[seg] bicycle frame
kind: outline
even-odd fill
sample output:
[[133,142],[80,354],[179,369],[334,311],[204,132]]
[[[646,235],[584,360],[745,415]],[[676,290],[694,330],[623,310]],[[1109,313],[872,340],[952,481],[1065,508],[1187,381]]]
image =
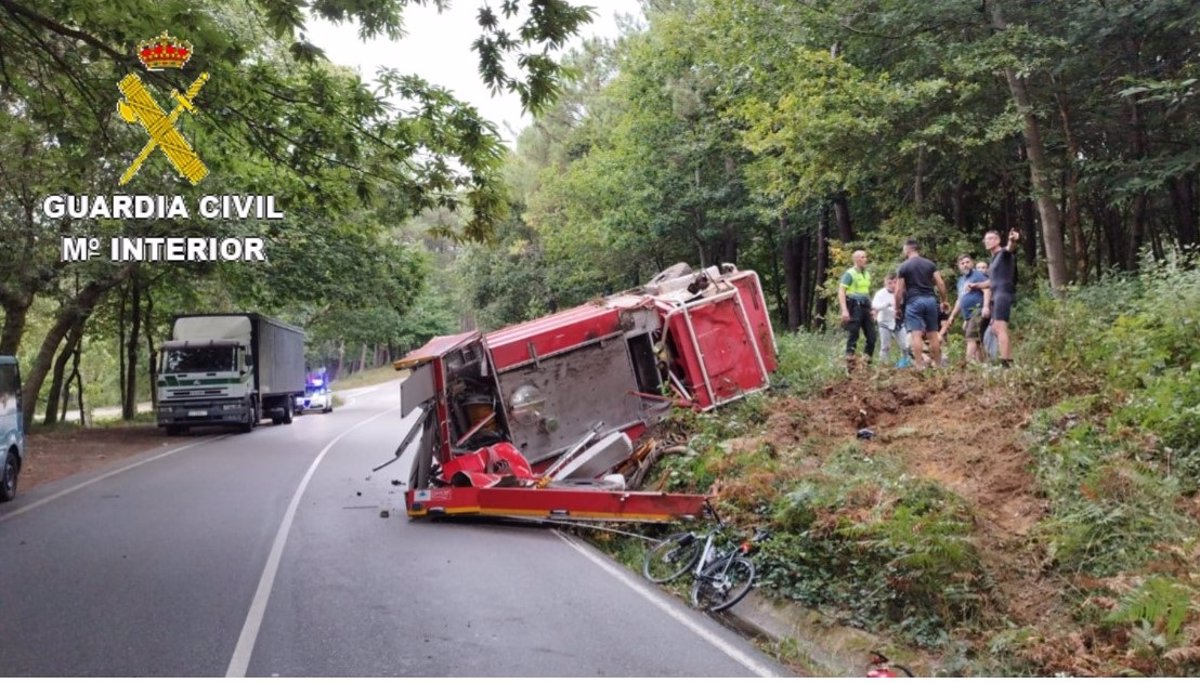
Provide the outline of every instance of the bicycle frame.
[[[738,553],[736,548],[729,552],[724,552],[716,549],[715,544],[716,530],[708,536],[705,548],[693,572],[694,578],[713,578],[721,576],[727,571],[733,559],[737,557]],[[720,565],[719,572],[716,568]]]

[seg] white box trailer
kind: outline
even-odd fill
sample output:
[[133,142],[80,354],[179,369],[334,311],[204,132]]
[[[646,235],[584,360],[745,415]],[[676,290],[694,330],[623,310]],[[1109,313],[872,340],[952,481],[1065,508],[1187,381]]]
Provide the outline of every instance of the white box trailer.
[[173,319],[171,339],[161,345],[157,379],[157,422],[171,434],[180,434],[195,425],[235,425],[245,432],[252,430],[264,416],[270,416],[275,424],[292,423],[294,397],[304,395],[305,380],[304,331],[298,328],[256,313],[183,314]]

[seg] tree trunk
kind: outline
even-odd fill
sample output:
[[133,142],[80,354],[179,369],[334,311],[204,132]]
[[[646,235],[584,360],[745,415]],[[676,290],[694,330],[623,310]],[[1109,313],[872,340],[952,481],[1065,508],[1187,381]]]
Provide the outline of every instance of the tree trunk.
[[786,313],[785,317],[787,330],[794,333],[798,330],[801,323],[801,272],[803,265],[800,258],[801,248],[799,237],[789,233],[786,217],[780,216],[780,232],[783,243],[784,276],[786,295]]
[[32,306],[34,295],[22,293],[12,294],[6,292],[0,299],[0,305],[4,312],[4,324],[0,336],[0,355],[16,355],[25,330],[29,308]]
[[1073,281],[1082,285],[1088,281],[1088,249],[1081,222],[1078,189],[1079,172],[1077,162],[1080,157],[1080,147],[1071,124],[1071,118],[1065,94],[1061,91],[1056,95],[1066,146],[1066,156],[1064,184],[1065,188],[1065,220],[1067,231],[1070,236],[1073,255]]
[[[1137,268],[1140,250],[1148,231],[1147,226],[1149,218],[1149,197],[1145,191],[1141,191],[1135,197],[1132,205],[1130,242],[1128,250],[1125,255],[1127,269],[1132,270]],[[1148,145],[1139,104],[1136,99],[1130,99],[1130,125],[1132,129],[1133,141],[1133,155],[1136,160],[1144,160],[1148,152]],[[1137,48],[1131,48],[1135,53]]]
[[1180,246],[1184,248],[1193,247],[1200,243],[1200,229],[1198,229],[1196,195],[1195,188],[1197,175],[1193,172],[1172,179],[1170,186],[1173,207],[1176,215],[1177,240]]
[[135,271],[131,279],[130,316],[130,328],[126,351],[127,357],[126,374],[123,380],[126,386],[122,408],[122,420],[131,421],[136,417],[137,397],[137,368],[141,318],[141,280],[140,273]]
[[43,340],[38,353],[25,379],[22,390],[24,396],[29,397],[23,406],[23,419],[26,427],[30,426],[37,407],[37,397],[50,369],[57,350],[70,329],[80,320],[85,321],[91,315],[95,306],[105,293],[128,277],[136,264],[129,264],[107,279],[89,282],[74,298],[61,306],[55,315],[54,321]]
[[787,249],[787,229],[786,214],[779,216],[778,227],[778,235],[771,229],[764,230],[764,239],[770,254],[771,276],[771,287],[776,306],[776,313],[781,321],[788,321],[787,299],[784,280],[786,276],[781,270],[781,258],[786,260],[786,255],[780,252]]
[[117,311],[118,342],[116,355],[119,363],[118,374],[118,382],[120,403],[121,407],[126,404],[126,392],[127,388],[125,380],[126,374],[126,355],[124,351],[126,347],[126,322],[125,318],[128,298],[128,290],[124,287],[120,287],[119,292]]
[[[1021,201],[1021,219],[1022,231],[1026,238],[1024,242],[1025,266],[1032,272],[1036,267],[1039,238],[1036,231],[1035,214],[1035,209],[1032,201],[1025,199]],[[1007,235],[1002,236],[1007,240]]]
[[953,222],[956,230],[963,233],[967,232],[968,227],[966,215],[966,209],[965,205],[966,199],[966,192],[965,183],[960,180],[956,185],[951,199],[952,205]]
[[361,350],[359,362],[358,367],[358,371],[361,372],[365,369],[365,366],[367,354],[367,345],[364,341],[361,346]]
[[1123,224],[1120,213],[1114,209],[1108,207],[1104,212],[1106,223],[1106,232],[1109,243],[1109,266],[1125,268],[1124,250],[1124,243]]
[[1124,254],[1125,269],[1134,270],[1138,267],[1139,253],[1146,230],[1145,225],[1147,217],[1147,194],[1141,191],[1134,199],[1131,209],[1131,227],[1128,246]]
[[[47,397],[47,404],[43,422],[47,427],[58,423],[60,417],[65,417],[65,413],[68,407],[68,401],[63,396],[63,390],[66,386],[68,397],[70,383],[69,379],[64,382],[66,365],[80,344],[84,325],[82,319],[72,326],[69,332],[63,349],[54,360],[51,382]],[[63,414],[60,415],[60,400]]]
[[73,367],[73,375],[77,383],[77,390],[78,406],[80,418],[80,424],[86,427],[91,425],[91,421],[87,415],[85,403],[84,387],[80,368],[83,338],[81,334],[74,354]]
[[[1005,76],[1017,108],[1023,119],[1024,136],[1032,187],[1042,225],[1042,234],[1046,255],[1050,285],[1057,292],[1067,285],[1063,237],[1059,213],[1048,178],[1048,168],[1045,149],[1032,102],[1024,78],[1016,73],[1015,68],[1005,68]],[[1000,1],[990,0],[993,27],[1000,32],[1007,29]]]
[[817,242],[816,246],[817,252],[816,276],[815,287],[818,293],[816,300],[816,312],[813,324],[818,329],[825,329],[828,298],[821,290],[827,275],[829,255],[828,241],[829,227],[829,204],[824,204],[821,209],[818,225]]
[[854,233],[852,225],[848,202],[845,190],[842,190],[834,195],[833,204],[838,230],[839,240],[844,244],[854,241]]
[[811,329],[813,312],[814,279],[813,260],[813,239],[811,233],[806,233],[800,237],[799,252],[800,290],[800,325]]
[[1151,240],[1151,245],[1154,258],[1160,261],[1165,258],[1165,251],[1162,242],[1158,225],[1156,223],[1151,226],[1149,233]]
[[152,411],[157,411],[157,362],[156,349],[153,337],[153,319],[152,315],[153,309],[152,288],[148,287],[146,291],[146,304],[144,310],[144,321],[145,339],[147,344],[148,360],[148,384],[150,391]]

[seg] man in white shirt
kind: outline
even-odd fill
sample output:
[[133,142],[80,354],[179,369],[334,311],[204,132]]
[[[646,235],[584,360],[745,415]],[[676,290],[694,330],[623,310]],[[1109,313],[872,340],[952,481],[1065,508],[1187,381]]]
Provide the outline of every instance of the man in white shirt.
[[897,277],[895,273],[889,273],[885,279],[885,286],[874,294],[872,302],[872,310],[875,316],[879,332],[881,361],[888,362],[893,341],[897,344],[902,358],[907,354],[907,336],[903,328],[897,320],[894,295]]

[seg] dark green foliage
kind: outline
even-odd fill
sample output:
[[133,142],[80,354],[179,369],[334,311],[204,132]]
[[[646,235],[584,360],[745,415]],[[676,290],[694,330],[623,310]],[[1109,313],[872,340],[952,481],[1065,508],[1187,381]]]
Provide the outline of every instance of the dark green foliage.
[[801,395],[814,391],[845,372],[844,350],[845,340],[844,335],[833,333],[817,333],[799,332],[794,334],[782,334],[777,336],[779,367],[772,379],[773,384],[788,392]]
[[949,630],[980,622],[987,599],[986,579],[970,535],[974,529],[971,515],[964,502],[934,483],[908,477],[898,465],[884,458],[867,458],[851,446],[834,455],[812,479],[795,483],[795,488],[777,501],[773,519],[780,533],[765,545],[758,560],[764,589],[807,604],[836,610],[852,623],[875,629],[896,629],[899,635],[921,645],[943,644]]

